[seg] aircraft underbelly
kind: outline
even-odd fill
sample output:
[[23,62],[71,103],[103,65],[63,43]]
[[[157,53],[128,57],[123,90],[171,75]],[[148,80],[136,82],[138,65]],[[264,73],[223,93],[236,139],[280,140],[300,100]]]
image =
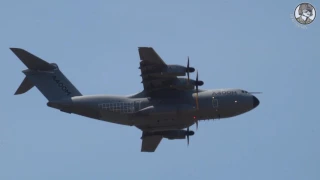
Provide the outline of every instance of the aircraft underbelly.
[[161,130],[182,129],[191,126],[193,123],[194,125],[194,120],[189,116],[173,115],[166,115],[148,116],[144,117],[135,119],[134,121],[134,125],[141,129],[153,131],[160,130]]
[[129,119],[127,114],[112,112],[104,111],[100,111],[100,118],[101,120],[113,123],[124,125],[131,125],[129,126],[133,125],[133,124],[132,120]]
[[100,111],[101,118],[100,119],[108,122],[122,125],[135,126],[140,129],[144,131],[162,131],[171,130],[184,129],[191,126],[198,120],[209,120],[225,118],[231,117],[237,115],[232,113],[227,109],[219,107],[205,107],[198,111],[184,111],[180,112],[176,111],[167,111],[167,109],[162,109],[162,112],[158,112],[154,114],[148,112],[146,113],[140,113],[132,116],[130,113],[112,112],[104,110]]

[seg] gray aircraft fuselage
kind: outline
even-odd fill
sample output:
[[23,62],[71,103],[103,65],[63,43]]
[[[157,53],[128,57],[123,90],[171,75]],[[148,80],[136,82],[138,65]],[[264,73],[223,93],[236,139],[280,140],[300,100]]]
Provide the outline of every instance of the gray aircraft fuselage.
[[[166,138],[170,140],[175,139],[186,139],[189,145],[189,136],[194,135],[194,132],[189,130],[190,126],[202,120],[216,119],[233,117],[247,112],[255,108],[259,105],[259,101],[253,94],[241,89],[231,89],[199,90],[198,86],[202,86],[204,82],[198,79],[198,71],[195,80],[189,78],[190,72],[194,72],[195,68],[189,66],[189,57],[186,67],[179,65],[166,64],[154,50],[152,47],[139,47],[140,67],[142,82],[144,90],[134,95],[125,96],[105,95],[82,95],[79,90],[75,87],[61,71],[56,63],[50,63],[36,56],[21,48],[10,48],[13,53],[23,62],[28,69],[21,71],[26,75],[14,95],[23,94],[35,87],[43,94],[48,101],[47,105],[63,112],[76,114],[95,119],[118,124],[130,126],[134,126],[142,130],[142,138],[141,152],[154,152],[162,139]],[[179,77],[187,75],[188,79]]]
[[199,90],[198,97],[199,109],[196,108],[196,94],[194,90],[174,93],[175,92],[169,92],[170,96],[165,96],[157,98],[148,98],[144,97],[143,92],[130,96],[95,95],[87,96],[77,96],[70,99],[48,103],[48,106],[59,109],[64,112],[71,113],[122,125],[135,126],[144,131],[160,131],[181,129],[186,128],[194,124],[196,120],[204,120],[222,118],[227,118],[242,114],[251,110],[259,105],[259,100],[253,95],[241,89],[220,89],[218,90]]

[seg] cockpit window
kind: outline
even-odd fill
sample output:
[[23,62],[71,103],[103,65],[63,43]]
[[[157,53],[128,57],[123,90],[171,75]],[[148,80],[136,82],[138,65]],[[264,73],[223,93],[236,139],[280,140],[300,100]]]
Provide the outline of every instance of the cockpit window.
[[247,94],[248,94],[248,92],[243,90],[240,92]]

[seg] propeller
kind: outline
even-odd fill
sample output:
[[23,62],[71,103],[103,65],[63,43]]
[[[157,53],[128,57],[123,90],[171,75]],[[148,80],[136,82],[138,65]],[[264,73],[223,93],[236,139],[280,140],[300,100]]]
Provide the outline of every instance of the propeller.
[[192,135],[190,136],[194,135],[194,132],[193,131],[189,131],[189,127],[188,126],[186,134],[187,138],[187,143],[189,147],[189,136]]
[[190,73],[189,64],[189,57],[188,55],[187,67],[186,72],[187,70],[187,78],[188,76],[187,82],[189,85],[189,71]]
[[[196,88],[196,106],[198,111],[199,109],[198,94],[198,89],[199,91],[198,86],[199,85],[201,85],[198,79],[198,71],[197,71],[195,84]],[[194,117],[196,125],[196,129],[198,130],[198,119],[197,121],[196,117]]]
[[187,129],[187,144],[189,147],[189,126]]
[[194,117],[194,120],[196,124],[196,130],[198,130],[198,119],[197,121],[196,117]]
[[190,67],[189,56],[188,57],[187,65],[186,69],[187,77],[188,77],[187,81],[188,85],[190,80],[190,75],[189,74],[190,72],[194,72],[196,70],[192,67]]
[[[199,77],[198,72],[197,70],[195,85],[196,89],[196,98],[195,96],[196,103],[196,107],[198,111],[199,109],[198,93],[199,89],[198,86],[202,86],[204,83],[203,81],[199,81]],[[194,117],[196,125],[197,130],[198,128],[198,119],[197,121],[196,117]]]
[[197,111],[199,109],[198,98],[198,70],[197,72],[195,85],[196,89],[196,103]]

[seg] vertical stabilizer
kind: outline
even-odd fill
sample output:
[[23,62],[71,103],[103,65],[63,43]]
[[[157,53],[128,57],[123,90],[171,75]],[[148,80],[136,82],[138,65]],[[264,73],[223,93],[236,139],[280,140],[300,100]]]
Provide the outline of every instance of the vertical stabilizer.
[[22,71],[26,76],[25,78],[15,93],[15,95],[24,93],[30,90],[35,85],[43,95],[50,101],[62,99],[69,98],[76,96],[83,96],[76,88],[64,75],[59,69],[57,65],[53,63],[49,63],[34,55],[22,49],[18,48],[10,48],[15,55],[27,66],[27,70]]

